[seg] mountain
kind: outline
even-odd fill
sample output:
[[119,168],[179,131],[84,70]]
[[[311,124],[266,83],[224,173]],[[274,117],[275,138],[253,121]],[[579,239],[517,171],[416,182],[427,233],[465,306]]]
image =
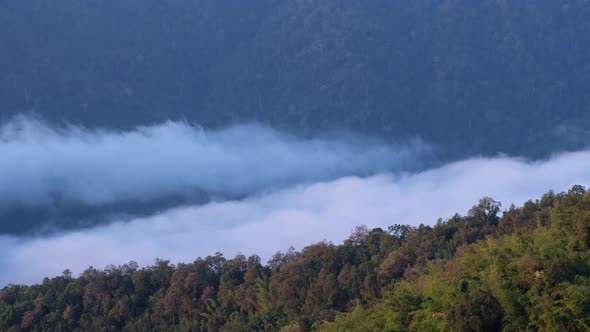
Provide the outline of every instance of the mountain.
[[158,259],[151,267],[140,268],[133,262],[100,270],[90,267],[76,278],[67,269],[62,275],[31,286],[10,285],[0,290],[0,331],[254,331],[305,331],[314,330],[337,331],[494,331],[551,330],[584,331],[589,327],[590,290],[590,192],[579,186],[574,186],[568,192],[556,194],[551,192],[518,208],[511,206],[500,216],[500,203],[485,197],[464,216],[456,215],[431,227],[394,225],[387,229],[359,227],[340,245],[322,241],[299,251],[277,252],[265,265],[257,255],[247,257],[240,255],[228,260],[219,253],[187,263],[174,265]]
[[[404,0],[26,0],[0,1],[0,251],[0,331],[590,331],[590,191],[579,185],[501,210],[501,203],[485,196],[465,214],[435,221],[438,216],[469,209],[465,202],[492,193],[508,203],[590,181],[590,103],[590,0]],[[300,247],[271,255],[278,245]]]
[[91,127],[124,128],[178,118],[210,127],[254,120],[300,134],[311,135],[328,130],[343,129],[401,141],[419,137],[438,147],[443,158],[451,159],[472,154],[505,153],[539,158],[556,151],[585,147],[590,126],[590,59],[589,3],[583,0],[555,1],[453,0],[373,1],[217,0],[126,0],[116,1],[34,0],[28,1],[4,0],[0,14],[0,119],[6,120],[19,113],[35,113],[55,123],[74,123]]

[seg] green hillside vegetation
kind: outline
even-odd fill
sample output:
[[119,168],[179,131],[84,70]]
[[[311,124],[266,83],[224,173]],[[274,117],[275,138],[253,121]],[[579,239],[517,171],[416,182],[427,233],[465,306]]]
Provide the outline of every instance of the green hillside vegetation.
[[197,259],[192,263],[174,265],[159,259],[150,267],[140,268],[134,263],[103,269],[89,268],[76,278],[67,270],[62,275],[31,286],[10,285],[0,291],[0,331],[279,331],[527,331],[587,331],[590,326],[590,192],[578,185],[565,193],[547,193],[540,200],[528,201],[521,207],[510,207],[499,218],[500,204],[485,197],[464,216],[456,215],[445,221],[439,220],[436,225],[415,227],[395,225],[385,230],[359,227],[340,246],[321,241],[299,251],[291,250],[276,254],[265,264],[256,256],[227,259],[220,254]]

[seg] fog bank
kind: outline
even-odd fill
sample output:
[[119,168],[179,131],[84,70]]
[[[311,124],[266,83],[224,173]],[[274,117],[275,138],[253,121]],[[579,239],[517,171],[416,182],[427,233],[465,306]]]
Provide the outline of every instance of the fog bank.
[[246,254],[258,253],[265,259],[278,250],[284,250],[290,245],[300,248],[305,245],[325,239],[338,242],[346,238],[356,225],[366,224],[370,227],[386,227],[393,224],[434,224],[439,217],[448,218],[457,212],[464,214],[483,196],[490,196],[508,206],[512,203],[521,204],[526,200],[538,198],[548,190],[563,191],[575,184],[587,185],[590,181],[590,151],[558,155],[547,161],[530,163],[524,160],[507,158],[471,159],[446,165],[442,167],[413,175],[390,173],[365,178],[345,177],[333,181],[312,183],[252,196],[244,200],[178,208],[126,223],[117,223],[93,229],[34,239],[0,236],[0,248],[4,254],[0,259],[0,284],[39,282],[43,276],[59,275],[67,267],[78,273],[90,265],[99,267],[136,260],[142,265],[150,264],[155,257],[186,262],[220,251],[230,257],[239,252]]
[[0,206],[14,204],[28,205],[51,204],[57,200],[75,201],[82,204],[97,205],[130,201],[146,201],[194,190],[231,195],[240,195],[293,184],[335,179],[347,175],[369,175],[403,168],[416,162],[427,149],[419,142],[403,147],[386,145],[377,141],[356,137],[342,137],[330,139],[301,139],[258,125],[241,125],[218,130],[206,130],[180,122],[170,122],[123,132],[87,129],[75,126],[56,128],[37,120],[25,117],[19,117],[0,127]]

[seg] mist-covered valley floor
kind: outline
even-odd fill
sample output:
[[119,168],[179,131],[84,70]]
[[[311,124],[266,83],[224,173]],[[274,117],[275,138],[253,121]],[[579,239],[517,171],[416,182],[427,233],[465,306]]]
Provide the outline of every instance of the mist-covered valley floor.
[[157,258],[186,263],[219,251],[228,256],[235,254],[259,254],[264,262],[274,253],[292,246],[299,248],[323,240],[341,243],[357,225],[386,228],[392,224],[432,225],[457,213],[465,214],[481,197],[490,196],[507,208],[512,204],[519,205],[550,190],[560,192],[576,184],[590,184],[590,151],[555,153],[549,158],[537,160],[499,155],[491,158],[474,155],[470,158],[444,163],[436,160],[436,149],[417,137],[410,141],[393,143],[370,137],[341,133],[319,137],[299,137],[253,123],[211,130],[183,122],[168,122],[126,131],[90,129],[74,125],[56,126],[34,118],[20,116],[2,125],[0,135],[0,248],[4,254],[0,260],[0,285],[35,283],[69,269],[76,275],[91,265],[98,268],[135,261],[141,266],[149,265]]

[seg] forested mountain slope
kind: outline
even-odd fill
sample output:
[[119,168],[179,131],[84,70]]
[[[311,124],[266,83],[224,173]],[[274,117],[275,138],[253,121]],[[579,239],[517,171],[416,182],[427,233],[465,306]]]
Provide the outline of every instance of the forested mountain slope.
[[397,140],[419,137],[439,145],[445,156],[502,152],[532,156],[585,145],[590,125],[590,37],[590,5],[586,0],[558,1],[435,0],[393,1],[197,0],[43,1],[6,0],[0,8],[0,115],[5,120],[20,112],[35,113],[56,122],[73,122],[89,126],[126,127],[172,119],[184,119],[209,126],[256,120],[293,131],[311,133],[343,128]]
[[539,200],[529,201],[519,208],[511,207],[499,218],[500,204],[486,197],[465,216],[456,215],[431,227],[394,225],[387,230],[359,228],[343,244],[317,243],[301,250],[275,254],[265,266],[257,256],[226,259],[220,254],[198,259],[192,263],[173,265],[166,261],[157,261],[153,266],[139,269],[134,263],[102,270],[90,268],[76,278],[67,270],[63,275],[32,286],[8,286],[0,291],[0,331],[63,331],[67,330],[124,331],[306,331],[310,330],[349,331],[451,330],[460,331],[587,330],[590,322],[590,193],[578,185],[565,193],[548,193]]

